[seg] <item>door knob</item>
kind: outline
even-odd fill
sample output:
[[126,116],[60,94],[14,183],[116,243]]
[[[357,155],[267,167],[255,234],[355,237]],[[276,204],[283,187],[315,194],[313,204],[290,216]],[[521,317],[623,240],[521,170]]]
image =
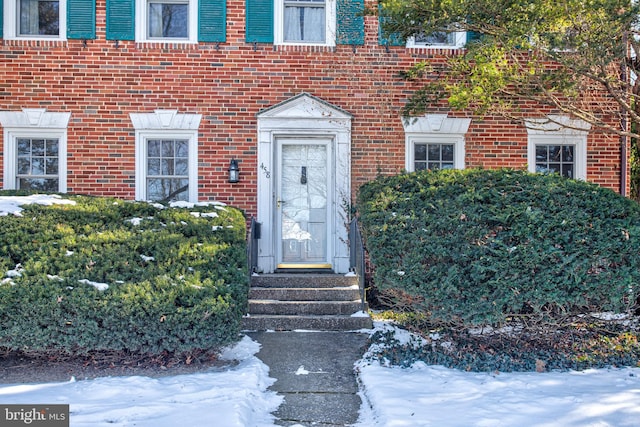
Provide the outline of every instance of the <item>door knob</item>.
[[285,202],[285,201],[278,199],[277,202],[277,208],[280,208],[282,203],[283,205]]

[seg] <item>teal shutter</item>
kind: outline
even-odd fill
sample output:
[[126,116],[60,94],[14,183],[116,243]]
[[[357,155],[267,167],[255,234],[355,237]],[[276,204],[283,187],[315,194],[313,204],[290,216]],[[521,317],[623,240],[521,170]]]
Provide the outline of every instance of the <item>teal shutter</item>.
[[407,43],[397,34],[389,34],[383,29],[383,25],[388,18],[384,16],[383,8],[380,4],[378,9],[379,23],[379,45],[398,46],[403,46]]
[[364,0],[337,0],[337,34],[336,43],[346,45],[364,45]]
[[3,0],[0,0],[0,38],[4,38],[3,31]]
[[96,24],[96,15],[95,0],[67,0],[67,37],[70,39],[96,39],[96,32],[95,28]]
[[251,43],[255,42],[266,43],[273,43],[274,37],[274,25],[273,21],[274,11],[274,0],[246,0],[246,41]]
[[199,0],[198,11],[199,26],[198,29],[198,40],[204,42],[226,42],[226,0]]
[[482,34],[478,32],[472,31],[468,31],[466,34],[466,43],[470,43],[478,41],[482,38]]
[[106,38],[109,40],[135,40],[135,0],[107,0],[106,5]]

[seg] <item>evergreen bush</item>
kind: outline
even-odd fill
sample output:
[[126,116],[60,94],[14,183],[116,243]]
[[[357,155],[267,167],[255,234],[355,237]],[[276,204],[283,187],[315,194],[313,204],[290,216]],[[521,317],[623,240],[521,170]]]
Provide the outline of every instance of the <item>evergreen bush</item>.
[[25,206],[21,216],[7,215],[0,219],[0,343],[5,349],[42,353],[85,354],[95,351],[123,351],[131,353],[159,354],[164,352],[183,353],[198,349],[215,350],[238,339],[242,315],[246,312],[248,285],[245,245],[245,217],[235,208],[211,204],[182,208],[96,197],[70,196],[76,205]]
[[375,269],[373,279],[376,289],[391,290],[413,310],[428,313],[432,320],[457,325],[498,325],[513,317],[550,321],[566,315],[606,311],[630,313],[637,301],[640,289],[640,208],[637,203],[598,186],[553,175],[534,174],[511,170],[445,170],[436,172],[426,171],[379,178],[362,186],[358,196],[357,207],[368,252]]

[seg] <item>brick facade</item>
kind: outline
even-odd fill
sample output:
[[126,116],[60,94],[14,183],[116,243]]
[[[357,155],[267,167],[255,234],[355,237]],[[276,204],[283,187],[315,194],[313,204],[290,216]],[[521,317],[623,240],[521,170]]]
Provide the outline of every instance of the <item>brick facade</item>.
[[[135,133],[129,114],[153,112],[158,109],[174,109],[181,113],[202,114],[198,140],[198,200],[217,200],[240,207],[252,216],[257,211],[257,113],[305,91],[352,114],[351,143],[352,193],[364,182],[380,174],[395,174],[405,169],[405,136],[399,110],[415,88],[397,77],[397,72],[426,57],[438,62],[453,51],[380,46],[378,42],[378,23],[375,17],[365,17],[365,44],[360,46],[312,47],[245,43],[245,1],[229,0],[227,4],[227,33],[225,43],[171,44],[105,40],[105,0],[98,0],[96,10],[96,39],[57,41],[0,40],[0,111],[19,111],[24,108],[45,108],[51,112],[71,112],[67,135],[68,157],[67,191],[132,199],[135,194]],[[508,167],[522,169],[527,167],[527,130],[502,118],[473,118],[466,136],[466,167]],[[587,180],[620,191],[621,173],[620,141],[618,137],[591,132],[587,142]],[[227,169],[232,158],[239,159],[242,180],[234,185],[227,182]],[[552,111],[537,111],[532,116],[542,117]],[[433,112],[447,112],[441,106]]]

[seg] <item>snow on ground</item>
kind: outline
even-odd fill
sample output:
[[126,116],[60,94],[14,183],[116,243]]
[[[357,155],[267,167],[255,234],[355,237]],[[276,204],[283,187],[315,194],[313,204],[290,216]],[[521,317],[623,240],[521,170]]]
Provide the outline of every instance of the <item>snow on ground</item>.
[[225,427],[272,427],[274,418],[271,414],[282,403],[282,397],[266,390],[274,381],[268,375],[268,367],[254,356],[260,345],[245,336],[240,343],[222,355],[227,360],[240,360],[238,365],[224,370],[188,375],[159,378],[137,377],[106,377],[97,379],[59,383],[11,385],[0,387],[0,403],[5,404],[70,404],[70,426],[75,427],[87,426],[96,427],[202,427],[206,426]]
[[[360,395],[364,402],[357,427],[424,427],[428,426],[451,427],[628,427],[640,425],[640,368],[606,369],[595,369],[579,372],[475,373],[416,363],[411,368],[389,367],[377,362],[367,362],[366,357],[356,364],[361,386]],[[409,333],[396,329],[396,338],[401,342],[409,342]],[[375,322],[376,329],[390,329],[388,324]]]

